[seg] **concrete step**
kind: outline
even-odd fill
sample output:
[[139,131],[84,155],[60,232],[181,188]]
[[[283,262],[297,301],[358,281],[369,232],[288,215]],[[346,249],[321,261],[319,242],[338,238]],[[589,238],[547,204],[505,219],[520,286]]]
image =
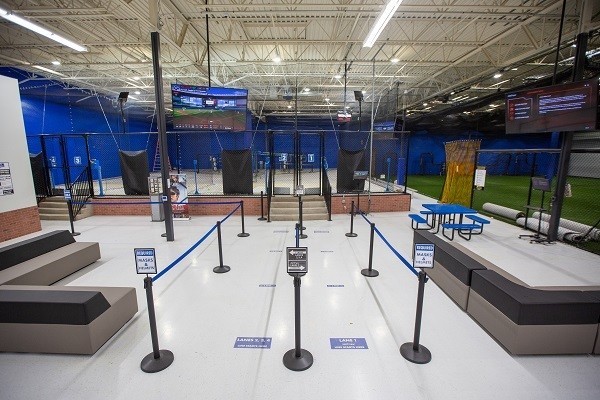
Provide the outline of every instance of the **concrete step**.
[[63,220],[68,221],[69,217],[68,213],[64,214],[47,214],[40,212],[40,220]]
[[[298,197],[292,196],[275,196],[271,198],[271,204],[276,203],[298,203]],[[302,199],[303,203],[324,201],[324,200],[323,196],[311,195],[307,196],[302,196]]]
[[68,214],[68,208],[65,204],[65,207],[39,207],[39,211],[40,215],[43,214],[51,214],[55,215],[60,214]]
[[[327,220],[328,218],[328,214],[326,213],[312,214],[304,214],[303,212],[303,219],[304,221],[315,220]],[[271,214],[271,220],[274,221],[298,221],[298,216],[286,215],[275,215]]]
[[[40,218],[42,220],[69,220],[68,206],[66,201],[63,197],[56,196],[52,197],[49,197],[45,199],[38,205]],[[83,207],[75,218],[76,221],[86,218],[93,215],[93,209],[91,205],[87,205]]]

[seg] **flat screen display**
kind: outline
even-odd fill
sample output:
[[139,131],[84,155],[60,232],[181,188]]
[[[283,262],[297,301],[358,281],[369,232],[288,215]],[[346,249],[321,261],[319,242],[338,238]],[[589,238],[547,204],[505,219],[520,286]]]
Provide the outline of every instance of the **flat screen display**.
[[213,130],[244,131],[246,127],[246,115],[248,91],[246,89],[215,87],[196,86],[177,84],[172,84],[173,125],[174,129],[185,130]]
[[552,132],[584,131],[595,130],[597,122],[598,88],[598,79],[593,79],[566,84],[532,89],[506,94],[506,134],[527,133]]

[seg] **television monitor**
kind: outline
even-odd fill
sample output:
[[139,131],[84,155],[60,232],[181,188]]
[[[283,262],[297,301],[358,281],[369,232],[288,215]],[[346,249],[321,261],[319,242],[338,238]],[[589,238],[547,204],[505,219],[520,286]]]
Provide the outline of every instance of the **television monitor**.
[[531,89],[507,94],[506,99],[506,134],[552,132],[587,131],[595,130],[597,122],[598,88],[598,79],[593,79],[571,83]]
[[246,115],[248,91],[246,89],[232,88],[197,86],[178,84],[172,84],[173,125],[174,129],[185,130],[213,130],[242,131],[246,130]]

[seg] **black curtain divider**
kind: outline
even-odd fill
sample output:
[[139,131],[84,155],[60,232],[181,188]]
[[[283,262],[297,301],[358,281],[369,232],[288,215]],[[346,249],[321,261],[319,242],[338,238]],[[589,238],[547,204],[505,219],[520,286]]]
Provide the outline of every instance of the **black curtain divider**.
[[366,170],[364,156],[364,150],[350,151],[342,149],[338,149],[338,156],[337,181],[337,192],[342,193],[359,191],[363,191],[364,189],[365,180],[354,180],[354,171],[362,171]]
[[223,150],[221,154],[222,165],[223,191],[224,195],[235,194],[253,194],[252,169],[251,149],[244,150]]
[[37,196],[48,196],[48,185],[46,181],[46,175],[44,167],[43,153],[41,152],[36,154],[29,154],[32,173],[34,184],[35,192]]
[[127,151],[119,150],[119,155],[121,171],[124,189],[126,195],[149,195],[148,179],[149,175],[149,171],[148,158],[146,150],[136,151]]

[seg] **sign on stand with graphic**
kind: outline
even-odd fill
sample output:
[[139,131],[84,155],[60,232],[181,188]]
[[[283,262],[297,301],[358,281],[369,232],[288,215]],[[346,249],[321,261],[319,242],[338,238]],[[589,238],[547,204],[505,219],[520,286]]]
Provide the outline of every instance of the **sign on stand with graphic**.
[[435,246],[432,244],[415,244],[414,258],[413,263],[414,268],[434,268],[434,256]]
[[287,269],[288,275],[295,276],[301,276],[305,275],[308,271],[308,251],[307,247],[286,247]]
[[155,248],[137,248],[134,249],[136,265],[137,274],[156,274],[157,272]]
[[10,164],[7,162],[0,162],[0,196],[14,194],[14,190],[13,185],[10,169]]

